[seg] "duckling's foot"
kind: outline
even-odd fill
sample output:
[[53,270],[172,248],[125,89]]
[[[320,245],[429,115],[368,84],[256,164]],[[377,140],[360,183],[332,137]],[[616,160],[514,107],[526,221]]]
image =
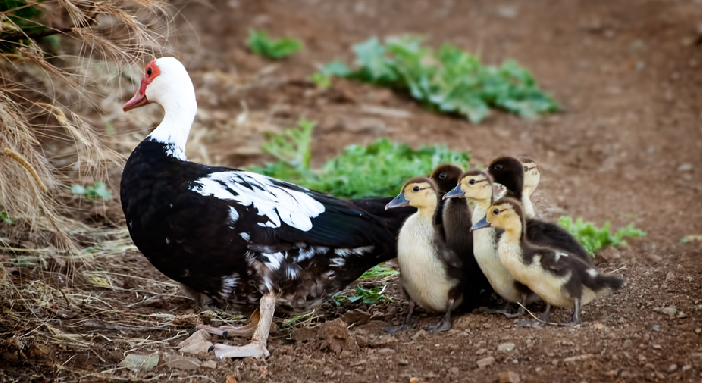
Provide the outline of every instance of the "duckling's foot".
[[399,326],[394,326],[386,327],[384,330],[388,333],[392,334],[393,333],[405,331],[413,328],[413,323],[405,323]]
[[559,326],[564,327],[572,327],[580,324],[581,322],[580,314],[581,310],[581,299],[577,298],[575,299],[574,300],[574,311],[572,319],[572,321],[567,323],[560,323]]
[[425,327],[425,330],[430,333],[436,333],[450,330],[452,328],[452,324],[450,319],[449,317],[448,321],[446,316],[444,316],[440,321],[435,324],[431,324]]
[[523,306],[519,306],[521,307],[516,311],[518,312],[507,312],[503,314],[508,318],[517,318],[522,316],[525,314],[525,310]]
[[511,302],[507,302],[503,307],[499,308],[488,308],[483,312],[486,314],[502,314],[504,315],[515,312],[512,305]]
[[224,358],[228,357],[235,358],[243,358],[247,357],[264,358],[268,357],[270,353],[266,348],[265,344],[255,340],[244,346],[233,346],[222,344],[215,344],[210,349],[214,351],[217,358]]
[[[409,299],[408,313],[403,324],[399,326],[394,326],[385,328],[386,333],[392,333],[404,331],[413,328],[413,315],[416,305],[415,300]],[[405,291],[405,295],[409,295],[406,293]]]
[[544,324],[540,321],[536,320],[528,320],[524,319],[516,322],[514,326],[516,327],[525,328],[533,328],[542,326]]

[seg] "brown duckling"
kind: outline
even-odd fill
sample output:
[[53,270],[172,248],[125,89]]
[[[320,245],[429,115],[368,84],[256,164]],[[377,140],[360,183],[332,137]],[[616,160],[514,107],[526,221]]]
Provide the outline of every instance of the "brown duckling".
[[527,218],[536,218],[537,216],[531,198],[532,195],[538,186],[540,181],[540,170],[537,163],[532,159],[527,157],[523,157],[519,159],[523,167],[524,175],[524,183],[523,187],[522,204]]
[[[587,252],[568,231],[553,223],[534,218],[528,218],[526,224],[527,238],[533,243],[565,251],[574,255],[586,262],[592,264],[592,259]],[[512,157],[500,157],[491,162],[488,168],[488,174],[492,177],[494,181],[505,186],[507,190],[505,197],[511,197],[517,199],[521,203],[523,199],[524,179],[524,167],[520,161]]]
[[[472,232],[473,240],[473,251],[474,257],[480,269],[495,292],[508,302],[504,309],[492,309],[486,312],[491,313],[502,313],[509,317],[523,316],[524,312],[523,306],[515,313],[510,303],[520,303],[524,305],[537,299],[527,287],[516,281],[505,267],[501,264],[497,252],[497,238],[499,234],[495,228],[488,228],[483,230]],[[443,197],[451,199],[465,198],[465,204],[471,202],[475,203],[472,218],[472,222],[477,222],[485,216],[489,207],[493,201],[493,182],[488,174],[479,170],[472,170],[463,174],[459,180],[459,184]]]
[[525,216],[521,205],[515,198],[505,197],[493,203],[485,217],[474,225],[474,230],[491,227],[503,228],[504,232],[499,242],[498,253],[501,262],[515,279],[527,286],[547,302],[547,307],[541,317],[541,321],[550,322],[550,305],[574,309],[572,322],[560,324],[561,326],[572,326],[581,323],[581,306],[621,288],[625,284],[622,277],[604,274],[572,254],[551,248],[534,245],[527,238],[525,227]]
[[447,246],[439,232],[440,228],[435,221],[435,216],[440,213],[438,207],[440,198],[436,184],[428,177],[417,177],[410,180],[404,185],[400,194],[388,204],[387,208],[413,206],[417,208],[417,212],[409,217],[402,226],[398,239],[398,259],[400,267],[400,279],[403,289],[410,301],[408,314],[403,325],[388,331],[404,330],[411,327],[415,304],[429,310],[446,313],[439,322],[425,328],[430,332],[446,331],[452,327],[451,318],[451,311],[462,303],[462,263],[458,256]]
[[[478,306],[488,300],[493,292],[493,288],[481,270],[473,254],[473,235],[469,232],[472,225],[471,214],[471,206],[464,198],[452,198],[450,199],[442,199],[443,205],[441,209],[441,219],[435,221],[441,224],[441,229],[447,245],[461,260],[463,264],[463,273],[465,282],[463,294],[464,300],[463,306],[467,308]],[[443,196],[456,186],[463,171],[460,167],[450,164],[444,164],[437,167],[432,173],[431,178],[437,184],[440,195]]]

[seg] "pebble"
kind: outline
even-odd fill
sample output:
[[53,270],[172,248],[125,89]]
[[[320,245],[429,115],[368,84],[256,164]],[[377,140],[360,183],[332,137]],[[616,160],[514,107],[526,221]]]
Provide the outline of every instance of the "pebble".
[[394,354],[395,352],[395,350],[394,349],[386,348],[381,348],[377,350],[377,353],[384,354]]
[[666,276],[666,280],[673,280],[675,277],[673,273],[674,272],[669,272]]
[[208,360],[201,363],[200,367],[205,368],[215,369],[217,365],[217,363],[213,360]]
[[677,309],[675,307],[671,306],[669,307],[665,307],[662,311],[664,314],[673,315],[677,312]]
[[411,378],[410,379],[410,383],[417,383],[419,382],[419,378],[417,377],[413,377]]
[[225,382],[226,383],[237,383],[237,379],[233,376],[227,376]]
[[668,369],[670,370],[668,371],[675,371],[677,369],[677,365],[675,364],[671,364]]
[[453,367],[449,369],[449,373],[456,376],[460,374],[460,370],[456,367]]
[[622,346],[624,348],[628,348],[632,346],[632,341],[628,339],[626,340],[625,340]]
[[657,344],[653,344],[653,348],[656,349],[661,349],[662,347],[661,345]]
[[693,367],[690,365],[686,365],[684,366],[683,366],[682,370],[685,371],[689,370]]
[[511,343],[504,343],[499,345],[498,344],[497,351],[500,352],[508,352],[512,351],[515,347],[515,344]]
[[493,357],[487,357],[477,361],[477,364],[479,368],[481,368],[489,366],[495,363],[495,358]]
[[521,380],[519,374],[516,373],[511,371],[507,371],[505,372],[501,372],[498,376],[498,382],[501,383],[519,383]]
[[399,360],[398,363],[399,366],[406,366],[410,363],[406,360]]

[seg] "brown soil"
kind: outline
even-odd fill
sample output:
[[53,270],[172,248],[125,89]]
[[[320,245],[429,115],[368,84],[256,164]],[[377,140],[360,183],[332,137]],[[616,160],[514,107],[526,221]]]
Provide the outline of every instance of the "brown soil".
[[[626,247],[604,250],[596,259],[602,269],[623,274],[628,280],[623,291],[584,307],[584,324],[576,328],[513,329],[511,319],[474,313],[457,316],[452,331],[432,336],[419,328],[439,318],[425,312],[415,330],[387,336],[382,327],[401,322],[405,305],[396,279],[362,282],[375,285],[386,284],[393,302],[368,307],[362,304],[323,305],[306,324],[272,334],[267,360],[221,360],[214,369],[183,370],[163,364],[145,373],[114,369],[127,353],[177,355],[176,345],[188,336],[193,310],[176,285],[157,272],[137,251],[100,251],[87,270],[107,272],[112,287],[97,288],[79,273],[68,287],[58,273],[43,273],[44,281],[62,288],[74,304],[66,305],[63,297],[33,284],[34,298],[53,297],[55,301],[31,314],[38,327],[17,317],[12,328],[0,328],[6,346],[0,354],[2,380],[23,382],[124,380],[240,382],[403,382],[494,381],[511,370],[524,382],[702,381],[702,288],[701,242],[679,243],[684,234],[702,234],[702,47],[693,44],[702,21],[702,4],[698,1],[629,0],[513,1],[301,1],[213,1],[211,6],[195,1],[182,6],[176,49],[195,81],[201,113],[192,132],[188,155],[192,160],[235,166],[266,160],[257,149],[265,131],[281,130],[302,115],[320,123],[315,130],[314,160],[317,164],[351,143],[367,143],[381,136],[415,145],[440,143],[473,153],[473,166],[503,154],[527,154],[541,164],[544,173],[534,204],[551,221],[562,215],[580,216],[599,225],[610,219],[615,229],[631,222],[649,234]],[[317,65],[339,58],[351,60],[350,46],[372,36],[412,33],[428,36],[431,43],[449,42],[481,55],[487,64],[513,58],[532,70],[536,78],[560,101],[567,111],[533,122],[498,113],[476,127],[463,120],[430,113],[399,93],[338,80],[331,90],[321,91],[305,81]],[[289,59],[275,64],[251,55],[243,43],[250,27],[304,39],[307,49]],[[11,336],[22,336],[22,343],[34,357],[13,362]],[[365,104],[409,112],[409,119],[364,112]],[[117,126],[122,136],[141,139],[152,126]],[[15,270],[13,277],[17,286],[39,279],[38,274]],[[351,324],[348,337],[340,342],[325,334],[345,333],[340,323],[331,321],[340,316]],[[177,315],[181,322],[153,330],[167,321],[161,314]],[[107,240],[124,239],[125,232],[105,229]],[[120,222],[119,204],[107,208],[114,223]],[[555,320],[566,320],[570,312],[556,309]],[[481,368],[476,361],[493,356],[494,363]],[[512,351],[497,351],[503,343],[514,343]],[[246,108],[247,123],[234,123]],[[347,310],[365,311],[353,320]],[[144,108],[143,113],[158,114],[154,108]],[[674,315],[662,312],[675,306]],[[289,318],[275,318],[279,325]]]

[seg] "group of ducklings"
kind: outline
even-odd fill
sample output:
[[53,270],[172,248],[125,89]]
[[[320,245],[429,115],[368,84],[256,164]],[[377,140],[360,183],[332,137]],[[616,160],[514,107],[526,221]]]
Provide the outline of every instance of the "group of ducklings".
[[[404,222],[398,238],[398,258],[402,288],[409,300],[408,314],[403,324],[388,330],[393,331],[411,328],[414,309],[418,305],[428,310],[445,313],[437,323],[426,326],[429,333],[452,329],[451,312],[459,306],[476,307],[488,302],[494,291],[508,303],[503,309],[489,309],[488,313],[501,313],[511,318],[524,316],[526,304],[544,300],[546,307],[538,320],[520,320],[516,325],[528,327],[550,322],[551,306],[574,308],[572,321],[558,325],[572,326],[580,323],[581,306],[622,287],[625,279],[598,271],[584,248],[565,230],[553,223],[541,220],[537,217],[530,197],[540,182],[540,170],[535,161],[527,158],[499,157],[490,163],[486,171],[478,170],[464,171],[456,165],[441,165],[434,170],[430,177],[414,177],[404,184],[399,195],[386,205],[386,209],[407,206],[417,207],[417,211]],[[501,185],[504,196],[497,196],[494,183]]]

